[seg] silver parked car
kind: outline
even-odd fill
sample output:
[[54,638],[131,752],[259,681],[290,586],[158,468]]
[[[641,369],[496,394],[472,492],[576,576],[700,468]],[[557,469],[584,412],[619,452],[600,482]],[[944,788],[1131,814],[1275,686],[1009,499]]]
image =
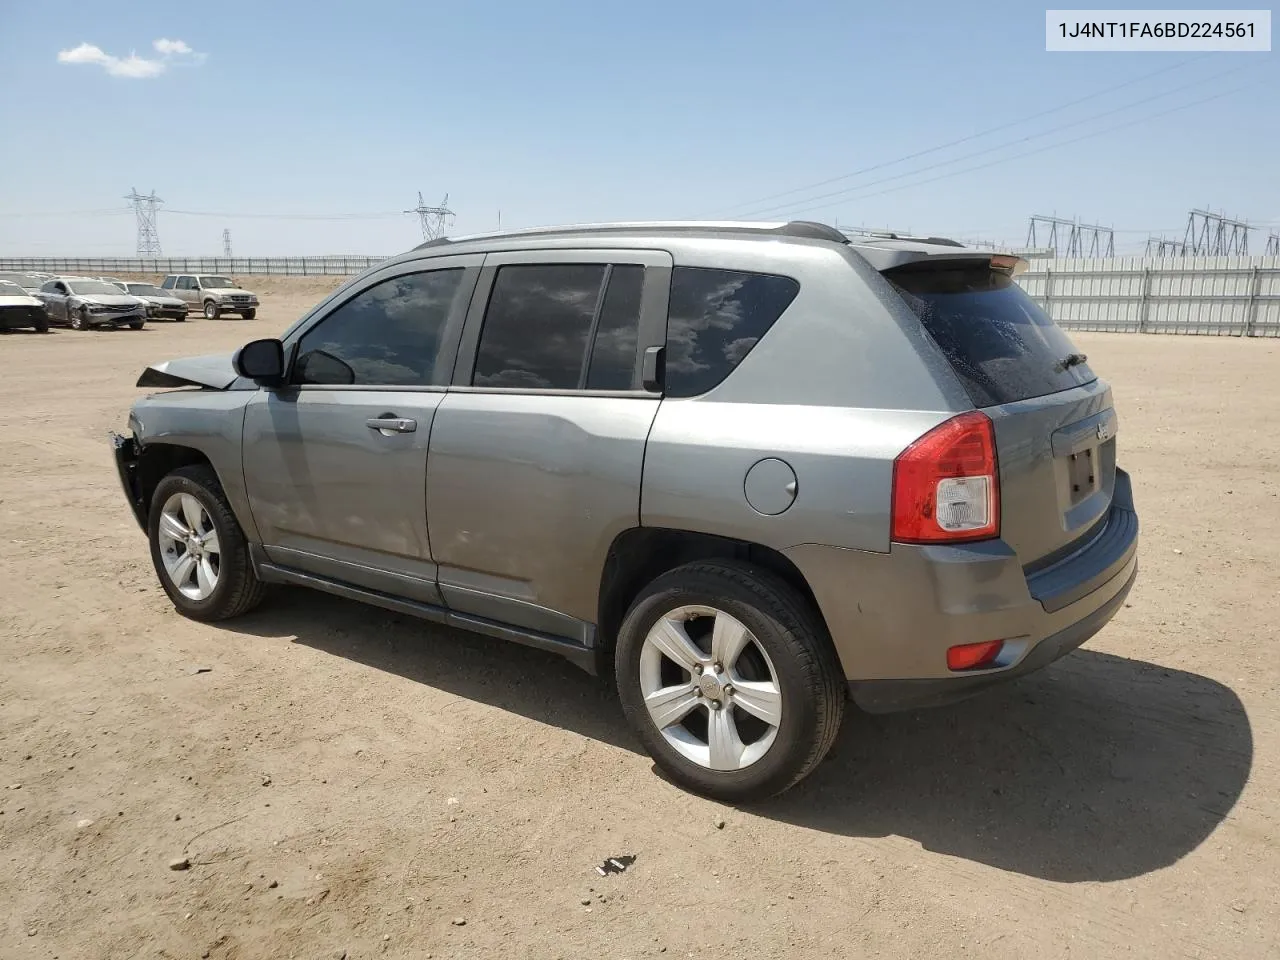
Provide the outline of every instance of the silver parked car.
[[200,274],[167,275],[161,285],[167,295],[172,295],[201,310],[206,319],[217,319],[225,313],[237,313],[243,320],[255,319],[259,301],[257,295],[244,290],[233,280],[222,275]]
[[557,652],[590,671],[614,676],[626,717],[661,769],[686,788],[731,801],[780,792],[810,773],[833,743],[848,701],[873,712],[949,702],[1051,663],[1098,632],[1122,604],[1136,576],[1138,527],[1128,475],[1117,467],[1117,418],[1110,388],[1012,277],[1026,262],[934,238],[850,238],[820,223],[636,224],[550,229],[428,243],[352,279],[277,338],[252,341],[235,354],[158,363],[142,373],[139,387],[192,387],[139,399],[115,450],[124,492],[149,541],[158,578],[181,614],[212,622],[255,607],[268,584],[295,584]]
[[125,294],[114,284],[98,279],[74,277],[62,277],[47,281],[35,295],[45,304],[51,322],[68,323],[73,329],[82,330],[99,326],[127,326],[138,331],[144,327],[147,314],[146,304],[138,298]]
[[154,319],[158,318],[185,321],[189,311],[186,302],[168,294],[162,289],[150,283],[111,279],[110,281],[125,293],[143,300],[148,306],[148,317]]

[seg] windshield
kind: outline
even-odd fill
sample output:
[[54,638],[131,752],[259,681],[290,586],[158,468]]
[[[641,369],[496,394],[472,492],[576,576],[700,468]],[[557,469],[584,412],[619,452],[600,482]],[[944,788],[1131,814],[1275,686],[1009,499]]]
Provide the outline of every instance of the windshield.
[[151,284],[135,283],[126,284],[127,292],[133,295],[157,297],[166,296],[165,292]]
[[236,283],[227,277],[219,276],[200,276],[200,283],[203,288],[232,288],[236,287]]
[[92,280],[67,281],[68,287],[72,293],[84,295],[123,295],[123,291],[119,287],[105,281]]
[[1067,362],[1077,351],[1066,334],[1008,274],[991,270],[984,260],[979,266],[953,262],[914,264],[885,274],[945,355],[975,405],[980,408],[1043,396],[1091,382],[1097,378],[1081,358]]

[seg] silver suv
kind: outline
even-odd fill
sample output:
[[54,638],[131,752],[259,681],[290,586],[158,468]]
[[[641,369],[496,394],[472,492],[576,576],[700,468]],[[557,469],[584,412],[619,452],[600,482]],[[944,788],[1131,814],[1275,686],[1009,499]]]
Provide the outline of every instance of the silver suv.
[[685,788],[734,801],[786,790],[817,766],[835,738],[848,699],[869,712],[943,703],[1041,667],[1075,649],[1111,619],[1135,581],[1138,528],[1128,476],[1117,468],[1113,392],[1012,277],[1026,262],[934,238],[850,238],[820,223],[632,224],[550,229],[427,243],[352,279],[277,338],[252,341],[231,357],[201,357],[148,367],[139,387],[192,387],[137,400],[127,436],[114,437],[119,474],[164,588],[181,614],[221,621],[255,607],[268,584],[296,584],[559,653],[591,672],[613,676],[628,722],[660,767]]
[[254,320],[260,299],[254,294],[244,290],[232,279],[218,274],[167,275],[161,285],[163,291],[201,310],[206,319],[217,319],[225,313],[234,313],[246,320]]

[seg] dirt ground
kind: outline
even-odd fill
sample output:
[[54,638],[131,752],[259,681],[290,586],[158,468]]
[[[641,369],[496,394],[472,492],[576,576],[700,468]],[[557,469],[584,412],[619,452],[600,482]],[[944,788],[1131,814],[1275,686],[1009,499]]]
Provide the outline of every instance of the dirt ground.
[[[1255,958],[1280,956],[1280,631],[1280,341],[1078,335],[1075,340],[1116,388],[1123,464],[1133,473],[1143,524],[1142,569],[1128,605],[1086,648],[1037,675],[954,708],[877,718],[851,717],[826,764],[797,790],[757,807],[734,809],[686,795],[657,777],[600,684],[555,657],[302,591],[283,591],[246,619],[213,628],[179,618],[163,595],[114,473],[105,432],[122,427],[145,362],[223,350],[281,330],[332,283],[245,279],[265,297],[258,320],[151,324],[143,331],[0,335],[0,904],[0,958],[411,958],[866,957],[977,958],[1140,957]],[[619,854],[638,858],[626,873],[600,878],[592,867]]]

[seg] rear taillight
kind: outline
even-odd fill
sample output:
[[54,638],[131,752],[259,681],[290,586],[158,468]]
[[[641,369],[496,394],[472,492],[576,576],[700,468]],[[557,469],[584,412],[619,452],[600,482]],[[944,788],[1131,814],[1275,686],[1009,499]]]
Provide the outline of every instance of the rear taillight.
[[905,543],[928,543],[969,541],[993,538],[999,535],[999,485],[993,424],[982,412],[972,411],[946,421],[910,445],[894,462],[892,494],[892,540]]

